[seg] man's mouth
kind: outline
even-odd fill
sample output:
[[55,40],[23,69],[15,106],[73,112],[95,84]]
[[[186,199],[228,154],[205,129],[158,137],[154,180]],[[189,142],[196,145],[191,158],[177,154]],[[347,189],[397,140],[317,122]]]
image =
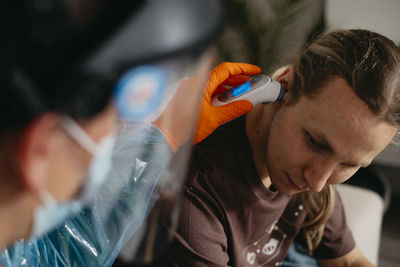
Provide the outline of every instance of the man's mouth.
[[285,172],[286,174],[289,186],[294,190],[299,191],[304,191],[308,189],[308,186],[306,185],[300,186],[295,183],[291,178],[289,174],[286,172]]

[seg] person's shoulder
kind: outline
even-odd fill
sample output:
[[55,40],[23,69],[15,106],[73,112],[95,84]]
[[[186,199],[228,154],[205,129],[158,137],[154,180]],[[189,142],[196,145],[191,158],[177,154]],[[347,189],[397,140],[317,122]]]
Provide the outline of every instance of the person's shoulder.
[[213,153],[215,157],[221,154],[232,153],[237,144],[243,139],[246,138],[245,133],[245,118],[246,117],[242,116],[226,123],[217,129],[208,137],[198,144],[193,147],[194,153],[204,153],[208,155]]
[[244,127],[244,121],[240,121],[244,118],[240,117],[223,125],[207,138],[198,144],[194,146],[189,164],[187,175],[187,185],[193,186],[193,184],[209,187],[227,187],[225,182],[227,179],[231,180],[241,173],[240,170],[240,158],[243,153],[238,153],[238,146],[237,142],[240,142],[237,136],[239,131],[246,131],[240,127]]
[[208,137],[198,144],[194,146],[192,151],[190,165],[192,168],[196,168],[200,170],[210,170],[223,168],[225,166],[230,168],[232,161],[235,161],[238,156],[237,150],[239,149],[238,147],[246,137],[242,135],[245,131],[244,121],[242,116],[223,125]]

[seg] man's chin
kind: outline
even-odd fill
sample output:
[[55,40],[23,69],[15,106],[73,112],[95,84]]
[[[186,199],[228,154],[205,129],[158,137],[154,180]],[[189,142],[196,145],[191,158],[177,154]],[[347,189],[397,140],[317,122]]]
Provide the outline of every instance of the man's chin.
[[299,193],[291,190],[277,190],[282,194],[289,195],[293,195]]
[[276,185],[272,184],[269,189],[273,192],[278,192],[282,194],[291,195],[293,195],[298,194],[309,190],[296,190],[283,187],[285,186]]

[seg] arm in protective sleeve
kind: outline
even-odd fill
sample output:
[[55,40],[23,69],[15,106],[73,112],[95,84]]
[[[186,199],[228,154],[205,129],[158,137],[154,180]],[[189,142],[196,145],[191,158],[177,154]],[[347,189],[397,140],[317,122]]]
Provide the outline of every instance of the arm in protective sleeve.
[[0,256],[0,261],[6,266],[23,266],[27,263],[32,266],[111,266],[125,242],[132,236],[143,223],[151,207],[156,200],[152,198],[153,192],[161,175],[165,170],[168,159],[172,156],[172,152],[164,137],[155,126],[149,126],[140,137],[135,132],[135,139],[131,136],[129,126],[118,139],[113,154],[113,170],[109,178],[92,204],[78,215],[59,226],[54,230],[38,239],[17,242],[11,247],[4,250]]

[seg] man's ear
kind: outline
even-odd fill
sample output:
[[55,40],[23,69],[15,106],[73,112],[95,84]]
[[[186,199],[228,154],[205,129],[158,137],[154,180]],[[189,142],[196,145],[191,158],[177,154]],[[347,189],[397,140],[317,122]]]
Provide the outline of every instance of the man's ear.
[[56,148],[57,150],[57,138],[56,138],[60,131],[60,115],[52,113],[45,113],[34,120],[25,130],[22,134],[18,148],[17,157],[21,179],[23,184],[27,190],[33,191],[36,193],[46,190],[47,185],[47,181],[49,175],[52,162],[51,158]]
[[273,75],[273,77],[275,76],[276,78],[273,78],[277,81],[282,85],[285,90],[289,90],[291,87],[294,77],[294,72],[293,67],[292,65],[288,65],[277,70]]

